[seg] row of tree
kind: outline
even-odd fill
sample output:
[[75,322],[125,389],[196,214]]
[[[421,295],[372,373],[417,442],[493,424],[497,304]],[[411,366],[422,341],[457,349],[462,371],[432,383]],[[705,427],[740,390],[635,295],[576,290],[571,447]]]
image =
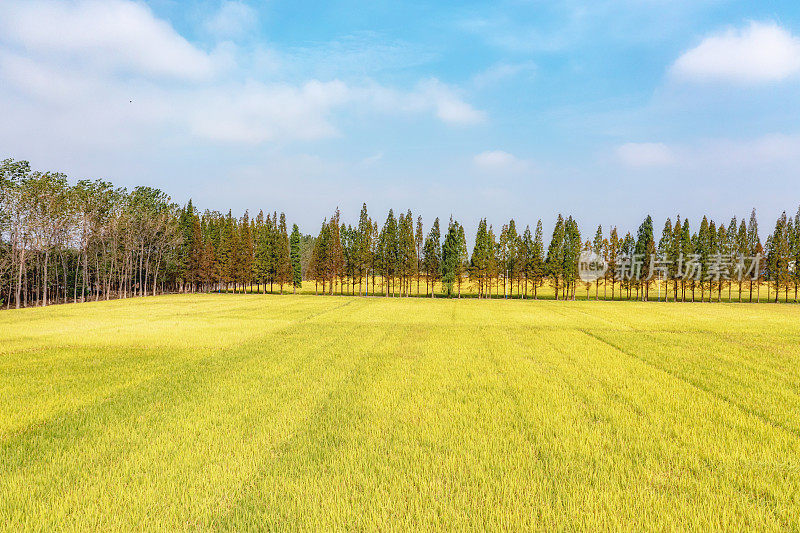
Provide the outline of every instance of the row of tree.
[[102,180],[82,180],[71,186],[63,174],[32,171],[28,163],[5,160],[0,165],[0,302],[17,307],[72,301],[80,301],[150,295],[170,291],[247,290],[278,286],[282,293],[286,284],[296,288],[301,282],[302,245],[305,240],[296,225],[288,236],[285,214],[259,215],[252,221],[247,213],[239,219],[209,211],[200,214],[190,202],[182,209],[160,190],[142,186],[129,191]]
[[615,299],[618,288],[626,299],[650,300],[654,284],[665,284],[664,299],[679,301],[721,301],[726,287],[728,300],[732,299],[733,286],[738,286],[737,299],[743,301],[743,288],[750,290],[747,299],[760,301],[763,285],[777,302],[781,290],[787,302],[791,291],[796,302],[800,278],[800,233],[800,208],[793,220],[783,213],[762,247],[755,211],[751,213],[749,223],[733,217],[727,226],[704,217],[695,233],[691,232],[688,220],[677,216],[674,223],[668,218],[657,242],[651,217],[647,216],[634,235],[629,232],[622,236],[615,226],[606,237],[600,225],[593,239],[582,242],[578,225],[574,218],[558,216],[549,245],[545,251],[541,219],[533,232],[527,226],[520,235],[513,219],[502,226],[498,236],[484,218],[479,222],[472,252],[469,256],[463,226],[451,218],[443,239],[438,217],[425,237],[421,216],[414,220],[411,211],[396,218],[391,210],[381,228],[370,217],[364,204],[357,227],[343,224],[338,211],[324,223],[315,241],[307,276],[325,293],[343,293],[376,294],[376,279],[380,282],[381,294],[409,296],[414,279],[420,295],[420,284],[424,279],[425,294],[433,297],[438,283],[445,294],[461,296],[463,282],[472,281],[478,297],[537,297],[539,288],[549,282],[556,299],[575,299],[577,287],[584,285],[589,300],[592,283],[581,281],[579,270],[582,253],[591,254],[606,267],[594,282],[595,298],[600,299],[599,288],[603,285],[603,297]]
[[[800,258],[800,209],[794,219],[783,213],[762,246],[754,210],[748,222],[732,218],[727,225],[704,218],[693,233],[687,219],[666,220],[659,240],[655,238],[652,219],[648,216],[634,235],[612,227],[607,235],[599,226],[593,240],[583,241],[576,220],[558,215],[549,244],[545,247],[541,220],[520,232],[512,219],[497,231],[484,219],[480,220],[470,254],[463,225],[451,217],[445,229],[437,218],[425,234],[422,218],[407,211],[396,216],[391,209],[381,225],[369,215],[365,204],[355,227],[344,223],[338,210],[323,222],[317,237],[302,235],[296,224],[289,233],[284,213],[235,216],[212,211],[199,212],[191,202],[180,208],[161,190],[141,186],[129,191],[102,180],[83,180],[71,185],[63,173],[33,171],[26,161],[4,160],[0,165],[0,303],[11,307],[138,296],[180,291],[295,291],[305,279],[314,281],[315,292],[409,296],[413,294],[460,296],[468,281],[479,298],[504,297],[539,298],[541,286],[550,284],[556,299],[574,299],[580,286],[596,298],[617,296],[649,300],[654,283],[665,283],[664,299],[682,300],[722,300],[725,289],[730,301],[734,285],[741,301],[744,288],[750,301],[761,299],[761,286],[767,286],[768,298],[797,298]],[[579,278],[581,256],[590,251],[606,268],[592,284]],[[633,257],[644,258],[631,274]]]

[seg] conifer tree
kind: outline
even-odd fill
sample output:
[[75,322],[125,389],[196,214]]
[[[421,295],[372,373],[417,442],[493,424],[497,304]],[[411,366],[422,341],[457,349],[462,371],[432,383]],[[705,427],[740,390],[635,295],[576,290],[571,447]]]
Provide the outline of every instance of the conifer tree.
[[268,225],[265,221],[263,211],[260,211],[255,220],[254,239],[255,237],[254,264],[255,278],[258,284],[258,290],[260,293],[260,284],[264,283],[264,290],[266,293],[266,285],[269,275],[271,256],[271,251],[268,239]]
[[236,276],[238,281],[242,286],[243,292],[247,292],[252,276],[254,265],[253,259],[254,255],[253,244],[251,232],[251,226],[248,212],[246,211],[240,223],[240,232],[239,247],[237,257],[237,261]]
[[710,303],[712,300],[712,295],[715,275],[711,270],[711,266],[714,261],[718,250],[716,222],[710,219],[706,245],[707,255],[707,260],[704,264],[704,276],[707,282]]
[[266,240],[268,252],[268,280],[270,284],[270,293],[272,293],[274,288],[274,284],[280,283],[280,276],[281,254],[279,243],[280,241],[280,236],[278,228],[278,217],[277,212],[273,211],[272,215],[267,217],[265,230],[266,234]]
[[676,302],[679,300],[679,283],[682,277],[682,240],[683,228],[680,215],[677,215],[675,223],[672,229],[672,233],[667,255],[666,259],[669,261],[669,277],[673,282],[673,297]]
[[797,302],[798,298],[798,288],[800,285],[800,208],[799,206],[794,219],[794,231],[792,235],[792,243],[791,266],[792,278],[794,286],[794,301]]
[[[587,239],[584,243],[581,249],[581,254],[589,254],[593,252],[593,243]],[[589,301],[590,297],[591,282],[584,282],[584,287],[586,291],[586,301]]]
[[456,283],[460,268],[459,264],[462,258],[459,234],[459,224],[452,219],[451,217],[442,247],[442,278],[447,296],[452,297],[454,285]]
[[[760,265],[761,261],[761,254],[763,250],[760,240],[758,228],[758,224],[755,209],[753,209],[750,216],[747,230],[748,252],[751,257]],[[762,273],[762,269],[758,268],[758,274],[755,280],[749,279],[749,301],[752,302],[753,298],[753,283],[756,282],[756,295],[757,301],[760,301],[760,290]]]
[[[749,254],[749,248],[747,231],[747,227],[744,219],[742,219],[740,223],[736,236],[735,252],[736,256],[735,260],[741,264],[744,264],[746,258]],[[742,302],[742,293],[743,273],[739,273],[737,281],[738,281],[738,301]]]
[[717,284],[717,301],[721,303],[721,297],[724,286],[730,274],[729,267],[730,259],[730,251],[726,227],[721,222],[718,227],[714,244],[715,254],[715,260],[720,262],[719,266],[720,272],[714,276],[718,275]]
[[[359,273],[359,293],[361,293],[361,280],[366,277],[372,263],[372,225],[368,213],[366,203],[363,203],[359,218],[358,231],[357,237]],[[369,284],[367,282],[364,288],[364,295],[367,295]]]
[[488,286],[488,297],[492,298],[492,285],[496,281],[499,288],[499,271],[500,267],[499,256],[499,245],[496,239],[495,234],[491,225],[490,224],[487,233],[487,250]]
[[399,272],[401,277],[401,288],[400,292],[401,296],[405,293],[405,296],[410,296],[411,281],[413,278],[416,267],[416,251],[414,237],[414,221],[410,209],[405,216],[401,214],[398,222],[399,226],[398,231]]
[[607,264],[606,279],[611,281],[612,302],[615,298],[615,288],[617,280],[617,276],[621,242],[619,238],[616,226],[611,229],[607,254]]
[[776,222],[774,231],[768,240],[767,249],[767,266],[770,280],[775,290],[775,302],[778,302],[781,289],[785,288],[787,302],[788,300],[788,288],[790,280],[789,265],[791,254],[789,242],[789,235],[793,230],[784,211]]
[[728,278],[727,282],[728,290],[728,302],[732,302],[732,290],[735,264],[736,258],[738,255],[737,236],[738,232],[738,224],[737,217],[733,216],[726,230],[726,237],[725,250],[726,258],[729,262],[728,268],[726,272]]
[[190,257],[194,246],[194,226],[193,228],[194,210],[191,198],[185,208],[181,210],[179,218],[178,225],[182,239],[178,254],[179,268],[181,272],[182,282],[182,292],[186,292],[191,284],[192,269],[190,265],[191,261]]
[[565,251],[564,247],[565,233],[563,216],[559,214],[556,222],[548,249],[546,263],[547,273],[554,288],[555,295],[555,299],[559,300],[559,289],[564,276]]
[[458,288],[458,297],[460,299],[463,280],[468,268],[468,253],[465,233],[462,225],[456,223],[458,232],[457,235],[457,248],[458,258],[456,270],[456,276]]
[[201,277],[202,283],[206,286],[206,290],[214,284],[218,283],[218,271],[216,258],[213,245],[211,239],[206,239],[203,245],[203,249],[201,259]]
[[511,219],[508,224],[506,237],[507,239],[506,245],[507,249],[507,274],[509,278],[509,296],[513,296],[513,288],[514,282],[519,280],[519,252],[520,254],[519,245],[520,238],[517,231],[514,219]]
[[280,294],[283,294],[283,288],[284,284],[292,282],[293,276],[290,252],[290,246],[287,226],[285,214],[281,212],[279,220],[277,236],[276,251],[278,278],[280,286]]
[[329,281],[329,293],[333,295],[334,287],[334,280],[338,278],[340,282],[340,294],[342,291],[342,279],[344,272],[344,254],[341,237],[340,228],[340,210],[337,208],[329,224],[330,240],[330,248],[328,269]]
[[[592,245],[591,249],[599,260],[603,258],[604,244],[604,239],[603,234],[602,225],[598,225],[598,226]],[[598,277],[595,281],[595,300],[599,300],[599,286],[600,278]],[[587,295],[587,301],[588,299],[588,293]]]
[[538,296],[538,287],[542,285],[543,279],[545,275],[545,265],[544,254],[543,233],[542,222],[540,218],[537,222],[534,239],[532,255],[532,261],[533,265],[532,269],[533,287],[533,296],[536,300]]
[[[681,230],[680,241],[680,253],[683,259],[683,263],[685,264],[694,252],[694,247],[692,239],[692,235],[690,229],[690,224],[688,219],[684,219]],[[686,277],[686,267],[681,265],[681,271],[679,274],[681,277],[681,301],[685,301],[686,297],[686,282],[688,281]],[[695,281],[691,281],[692,285]]]
[[[636,248],[636,241],[629,231],[627,232],[621,246],[622,255],[629,260],[633,260]],[[634,284],[634,280],[629,272],[627,279],[622,279],[622,286],[627,290],[627,299],[631,299],[631,294]]]
[[697,276],[689,279],[692,291],[692,302],[695,302],[695,291],[698,281],[701,289],[701,302],[704,300],[703,287],[704,266],[707,262],[707,253],[705,246],[707,241],[708,225],[707,218],[704,216],[697,233],[693,234],[692,239],[692,252],[697,259],[699,264]]
[[371,245],[371,251],[370,255],[371,259],[371,264],[370,268],[371,276],[372,294],[375,295],[375,283],[379,262],[379,239],[380,233],[378,229],[377,221],[372,221],[371,239],[370,237]]
[[235,266],[235,252],[237,247],[235,242],[234,224],[230,210],[222,223],[222,229],[220,235],[219,250],[217,254],[220,268],[220,280],[225,286],[227,292],[229,284],[233,279],[233,275],[232,270]]
[[523,279],[524,286],[521,295],[523,299],[527,297],[529,283],[533,276],[533,252],[534,246],[532,234],[529,226],[526,226],[520,241],[520,268]]
[[575,299],[575,294],[578,277],[579,258],[582,245],[580,233],[577,223],[570,215],[565,222],[565,242],[564,247],[565,251],[564,264],[564,284],[566,291],[565,298]]
[[503,281],[503,298],[508,298],[507,283],[509,274],[510,258],[510,243],[511,239],[509,233],[509,227],[507,224],[502,226],[499,241],[498,253],[499,271]]
[[293,293],[296,293],[297,288],[302,288],[302,277],[301,254],[301,236],[298,225],[294,223],[290,239],[290,254],[292,278],[291,279]]
[[486,287],[489,271],[489,254],[490,254],[486,219],[481,219],[478,225],[473,251],[470,263],[470,270],[471,278],[478,283],[478,297],[481,298],[485,297]]
[[435,289],[436,283],[441,279],[441,263],[442,263],[440,242],[441,236],[439,221],[438,216],[434,221],[423,246],[423,260],[426,277],[426,292],[429,282],[430,284],[431,298],[435,297]]
[[386,296],[389,296],[390,289],[393,297],[395,290],[392,282],[397,272],[399,260],[398,239],[398,224],[391,209],[390,210],[379,237],[379,254],[381,270],[384,281],[384,291]]
[[660,257],[668,262],[669,267],[668,268],[665,290],[665,302],[669,301],[669,290],[668,283],[673,274],[674,263],[672,259],[672,253],[674,240],[673,233],[673,226],[670,218],[668,217],[665,222],[661,237],[658,244],[657,251]]
[[356,278],[358,277],[358,239],[357,230],[351,226],[342,223],[340,227],[340,232],[342,240],[344,257],[344,278],[346,283],[349,281],[351,289],[350,294],[355,295]]
[[649,281],[651,274],[649,268],[651,255],[655,252],[653,225],[652,218],[648,215],[640,226],[637,232],[636,246],[634,253],[642,262],[641,277],[637,284],[637,289],[641,287],[641,296],[643,301],[647,301],[649,294]]
[[424,240],[422,216],[420,215],[417,219],[416,225],[415,238],[414,238],[416,254],[416,265],[415,272],[417,284],[417,297],[420,293],[420,280],[422,268],[423,254],[423,249]]
[[195,211],[192,216],[192,239],[191,246],[189,250],[189,263],[188,267],[190,273],[189,277],[193,292],[199,289],[200,278],[201,280],[203,245],[202,229],[199,215]]
[[326,295],[326,283],[328,279],[328,270],[330,251],[330,224],[326,218],[322,224],[319,234],[315,241],[308,268],[308,276],[314,278],[315,282],[315,294],[318,294],[318,287],[321,282],[322,286],[322,293]]

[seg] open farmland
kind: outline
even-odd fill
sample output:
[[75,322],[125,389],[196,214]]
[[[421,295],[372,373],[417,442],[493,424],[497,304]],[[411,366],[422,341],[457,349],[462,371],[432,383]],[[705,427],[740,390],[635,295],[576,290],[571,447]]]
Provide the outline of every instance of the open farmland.
[[0,318],[0,526],[5,529],[245,529],[258,526],[279,529],[404,529],[447,528],[625,529],[798,530],[800,518],[800,306],[780,305],[464,300],[210,294],[154,297],[3,312]]

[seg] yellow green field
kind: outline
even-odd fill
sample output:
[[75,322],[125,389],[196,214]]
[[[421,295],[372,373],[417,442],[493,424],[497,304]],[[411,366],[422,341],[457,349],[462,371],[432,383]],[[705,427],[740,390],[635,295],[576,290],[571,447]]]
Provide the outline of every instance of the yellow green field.
[[373,530],[476,529],[799,530],[800,521],[800,307],[792,305],[692,304],[416,299],[212,294],[156,297],[0,312],[0,528],[7,530],[346,529]]
[[[751,297],[749,281],[743,282],[740,294],[738,282],[724,283],[722,291],[718,291],[718,286],[715,282],[710,294],[707,281],[703,285],[702,291],[700,284],[695,285],[694,300],[690,286],[687,282],[685,296],[679,291],[678,301],[684,298],[683,303],[709,302],[740,303],[775,303],[775,289],[772,284],[765,282],[753,283]],[[623,284],[599,281],[599,284],[579,282],[574,293],[574,300],[583,300],[628,301],[641,299],[634,287],[626,288]],[[221,288],[215,292],[228,293],[271,294],[292,294],[292,288],[286,284],[281,293],[279,284],[269,285],[246,285],[246,290],[239,285],[235,292],[232,285],[227,288]],[[675,301],[673,282],[650,281],[648,301],[663,302]],[[494,280],[491,286],[491,299],[502,299],[505,291],[507,299],[523,299],[524,285],[509,282],[505,289],[501,280]],[[346,279],[342,283],[336,282],[333,295],[363,295],[364,288],[363,281]],[[321,285],[306,279],[296,290],[296,294],[316,295],[323,294]],[[408,295],[414,297],[429,297],[430,292],[423,278],[419,285],[412,279]],[[474,298],[478,296],[478,287],[476,282],[464,278],[461,287],[461,296],[465,298]],[[536,299],[555,300],[554,286],[546,280],[537,290]],[[798,303],[792,286],[782,288],[779,294],[779,303]],[[382,279],[377,277],[374,287],[374,293],[382,297],[386,292]],[[446,297],[446,287],[437,281],[434,285],[434,297]],[[524,299],[533,299],[533,287],[530,283]],[[370,282],[367,295],[373,295],[373,287]],[[399,285],[395,290],[394,296],[400,297]],[[458,297],[458,289],[455,285],[453,297]]]

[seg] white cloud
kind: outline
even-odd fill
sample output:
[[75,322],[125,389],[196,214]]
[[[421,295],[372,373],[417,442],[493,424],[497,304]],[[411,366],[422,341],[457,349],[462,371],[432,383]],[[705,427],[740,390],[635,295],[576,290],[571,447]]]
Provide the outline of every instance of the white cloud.
[[526,73],[531,77],[536,70],[536,64],[530,61],[519,63],[498,63],[477,74],[473,78],[473,83],[479,87],[484,87],[495,84],[508,79],[513,78],[521,74]]
[[415,92],[408,97],[410,107],[428,108],[432,108],[439,119],[447,123],[465,125],[479,123],[485,121],[485,114],[481,111],[475,109],[461,99],[454,89],[436,79],[431,79],[420,83]]
[[800,40],[785,29],[773,23],[752,22],[744,29],[729,29],[722,33],[705,38],[699,45],[680,56],[672,66],[672,73],[681,78],[699,80],[716,80],[746,83],[754,83],[779,81],[800,73]]
[[364,158],[358,162],[356,166],[364,168],[370,168],[376,165],[382,160],[384,156],[384,152],[380,151],[370,156]]
[[456,89],[434,78],[419,82],[412,91],[400,91],[373,83],[354,89],[353,93],[357,103],[372,106],[388,113],[410,113],[431,112],[443,122],[455,125],[470,125],[485,122],[486,116],[483,111],[477,110],[463,100]]
[[691,163],[700,168],[708,167],[743,169],[747,168],[756,173],[767,167],[777,165],[789,168],[800,169],[800,135],[771,134],[752,139],[739,140],[721,139],[708,140],[700,143],[696,146],[684,148],[685,158]]
[[327,119],[332,109],[350,100],[350,90],[342,81],[320,82],[315,80],[298,87],[284,84],[270,85],[250,82],[242,85],[238,84],[197,92],[188,99],[185,111],[192,133],[206,139],[230,142],[256,143],[279,140],[313,140],[338,135],[337,129]]
[[448,96],[440,96],[435,99],[436,116],[443,121],[452,124],[462,124],[466,125],[479,123],[485,121],[485,114],[481,111],[476,110],[460,99]]
[[800,135],[771,134],[749,139],[733,139],[719,138],[702,140],[687,144],[666,145],[662,143],[627,143],[618,147],[616,153],[620,161],[627,166],[636,168],[673,166],[692,172],[709,172],[711,168],[718,172],[728,173],[732,171],[740,172],[744,171],[758,173],[760,169],[776,167],[799,168],[800,162]]
[[219,10],[205,23],[206,30],[217,38],[235,38],[244,36],[251,32],[256,28],[257,22],[257,15],[254,9],[242,2],[238,1],[229,1],[227,0],[222,3]]
[[145,4],[121,0],[86,0],[74,2],[35,1],[11,2],[0,5],[0,39],[29,52],[57,62],[72,61],[94,71],[103,70],[187,79],[201,79],[210,76],[214,70],[214,58],[191,44],[178,34],[167,22],[157,19]]
[[624,165],[635,167],[647,167],[668,165],[674,162],[675,158],[671,149],[666,145],[662,143],[627,143],[618,147],[616,150],[617,155]]
[[474,165],[480,170],[486,172],[507,174],[524,172],[530,170],[531,166],[529,161],[521,159],[508,152],[500,150],[493,150],[491,151],[485,151],[474,156],[473,161]]

